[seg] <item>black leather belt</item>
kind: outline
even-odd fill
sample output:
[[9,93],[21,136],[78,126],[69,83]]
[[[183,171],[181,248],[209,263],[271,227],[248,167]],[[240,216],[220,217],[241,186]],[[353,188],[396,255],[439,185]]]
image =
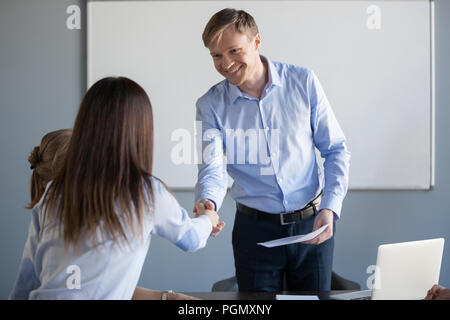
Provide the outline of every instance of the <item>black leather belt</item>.
[[283,225],[293,224],[301,220],[307,219],[315,214],[319,209],[322,196],[322,191],[318,196],[311,201],[303,208],[295,211],[287,212],[276,214],[264,212],[256,209],[251,208],[237,202],[237,210],[242,213],[248,215],[257,217],[259,219],[270,220],[268,221],[278,222]]

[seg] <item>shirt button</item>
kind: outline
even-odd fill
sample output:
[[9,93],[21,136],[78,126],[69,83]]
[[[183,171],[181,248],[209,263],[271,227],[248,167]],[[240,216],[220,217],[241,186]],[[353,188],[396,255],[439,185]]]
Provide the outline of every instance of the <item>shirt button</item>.
[[284,204],[288,204],[288,201],[286,200],[285,199]]
[[278,182],[280,183],[284,180],[282,178],[278,178]]

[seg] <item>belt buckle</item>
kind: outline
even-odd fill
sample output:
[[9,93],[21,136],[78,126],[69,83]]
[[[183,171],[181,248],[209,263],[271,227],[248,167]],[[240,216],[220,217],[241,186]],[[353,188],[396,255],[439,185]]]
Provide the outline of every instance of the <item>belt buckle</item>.
[[297,221],[285,222],[284,219],[284,215],[289,214],[291,214],[295,212],[296,211],[292,211],[288,212],[280,213],[280,221],[281,225],[286,225],[295,224],[296,222]]

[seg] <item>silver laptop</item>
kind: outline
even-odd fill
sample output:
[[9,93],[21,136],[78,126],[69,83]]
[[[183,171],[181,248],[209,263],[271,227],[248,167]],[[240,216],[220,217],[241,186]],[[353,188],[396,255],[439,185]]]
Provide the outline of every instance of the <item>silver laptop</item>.
[[415,300],[424,299],[429,289],[435,284],[439,284],[439,279],[444,243],[444,238],[434,239],[391,244],[379,245],[378,250],[376,264],[373,281],[373,286],[372,290],[357,291],[355,292],[330,295],[330,299],[347,300]]

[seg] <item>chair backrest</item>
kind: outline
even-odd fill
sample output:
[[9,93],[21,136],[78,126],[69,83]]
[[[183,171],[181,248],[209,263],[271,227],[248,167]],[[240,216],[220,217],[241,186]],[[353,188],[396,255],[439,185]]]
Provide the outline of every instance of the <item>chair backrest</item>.
[[360,284],[356,282],[344,278],[334,272],[332,272],[331,286],[331,290],[355,290],[359,291],[361,288]]
[[237,278],[234,276],[223,280],[221,280],[215,283],[214,284],[212,288],[212,292],[237,292],[238,290]]

